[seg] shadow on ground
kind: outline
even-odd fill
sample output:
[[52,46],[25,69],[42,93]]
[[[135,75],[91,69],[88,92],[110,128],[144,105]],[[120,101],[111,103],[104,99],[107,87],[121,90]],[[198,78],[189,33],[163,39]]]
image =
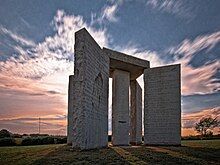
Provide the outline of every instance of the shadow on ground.
[[80,151],[72,149],[70,146],[62,146],[46,155],[42,158],[35,161],[33,164],[37,165],[48,164],[95,164],[120,164],[118,165],[126,164],[130,164],[119,155],[110,148],[97,149],[84,151]]
[[219,164],[219,160],[218,156],[220,155],[220,150],[218,149],[199,148],[187,147],[165,147],[161,146],[153,147],[148,146],[130,147],[114,147],[84,151],[80,151],[74,150],[69,146],[62,146],[49,153],[42,158],[37,160],[32,164],[93,164],[136,164],[210,164]]
[[129,152],[133,155],[137,157],[148,164],[204,164],[216,164],[214,165],[219,164],[219,159],[218,157],[220,153],[220,149],[206,149],[202,148],[182,147],[167,147],[160,146],[156,147],[143,147],[135,148],[131,147],[124,149]]

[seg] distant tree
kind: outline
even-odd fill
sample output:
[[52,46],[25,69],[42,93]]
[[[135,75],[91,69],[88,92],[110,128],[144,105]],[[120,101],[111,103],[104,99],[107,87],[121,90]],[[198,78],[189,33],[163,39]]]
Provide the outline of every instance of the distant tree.
[[4,138],[11,137],[12,134],[7,130],[6,129],[2,129],[0,132],[0,138]]
[[17,133],[16,133],[11,136],[14,138],[22,138],[22,135],[21,135]]
[[196,122],[195,128],[198,133],[203,137],[212,136],[213,134],[213,129],[216,127],[218,127],[220,122],[216,119],[218,118],[214,118],[214,119],[210,117],[206,118],[202,118],[197,124]]

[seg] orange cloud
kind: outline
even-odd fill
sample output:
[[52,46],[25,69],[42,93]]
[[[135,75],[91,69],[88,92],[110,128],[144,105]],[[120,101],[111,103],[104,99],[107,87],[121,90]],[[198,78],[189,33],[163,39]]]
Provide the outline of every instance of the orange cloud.
[[218,71],[220,65],[220,61],[216,61],[216,62],[208,64],[198,68],[193,68],[193,67],[188,65],[184,62],[180,63],[182,64],[181,70],[182,76],[181,75],[182,83],[182,94],[186,95],[195,94],[200,94],[211,93],[220,90],[220,86],[219,83],[213,83],[214,79],[212,78]]
[[213,61],[208,61],[205,65],[198,67],[195,68],[190,65],[190,62],[196,53],[200,52],[202,50],[206,49],[207,51],[207,56],[208,54],[209,49],[210,50],[217,45],[220,41],[220,31],[213,33],[196,37],[194,40],[185,39],[177,46],[169,49],[169,53],[174,55],[174,59],[175,63],[179,63],[181,64],[181,68],[182,90],[182,95],[203,94],[212,93],[220,90],[220,84],[218,80],[214,75],[218,72],[220,64],[220,60],[217,59]]
[[107,46],[109,40],[105,29],[96,29],[89,25],[84,21],[82,16],[67,15],[64,11],[58,10],[53,20],[54,29],[57,31],[54,35],[46,37],[44,41],[40,43],[35,43],[0,26],[0,31],[6,35],[8,35],[18,42],[29,46],[26,50],[18,45],[13,46],[17,53],[16,58],[12,56],[5,61],[0,61],[0,128],[7,128],[13,131],[27,133],[36,132],[38,126],[37,121],[38,117],[42,117],[42,129],[46,133],[55,134],[65,134],[66,130],[66,118],[61,120],[53,120],[55,119],[46,120],[49,114],[55,116],[60,115],[67,115],[67,103],[68,81],[69,75],[73,74],[74,64],[73,58],[74,52],[74,45],[75,41],[74,37],[74,33],[85,26],[92,35],[96,38],[98,43],[102,46]]
[[[1,119],[0,122],[1,127],[9,130],[14,133],[39,133],[39,118],[37,117],[28,117],[24,117],[22,118],[9,118]],[[66,135],[66,115],[49,115],[40,118],[40,127],[41,133],[57,135]]]

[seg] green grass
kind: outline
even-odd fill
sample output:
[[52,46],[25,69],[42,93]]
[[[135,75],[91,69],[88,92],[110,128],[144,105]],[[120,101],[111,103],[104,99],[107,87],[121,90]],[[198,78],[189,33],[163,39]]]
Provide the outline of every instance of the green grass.
[[180,143],[184,146],[193,147],[198,147],[209,148],[220,149],[220,140],[184,140]]
[[54,151],[64,145],[40,145],[36,146],[23,146],[5,147],[0,147],[0,164],[4,165],[5,164],[9,165],[12,164],[30,164],[34,162],[36,160],[42,158],[52,151]]
[[146,162],[148,162],[148,164],[208,164],[206,165],[215,164],[219,164],[220,146],[220,140],[195,140],[191,141],[185,140],[187,141],[182,141],[182,146],[178,147],[172,146],[155,146],[157,147],[145,146],[136,148],[134,147],[130,147],[126,148],[126,152],[127,151],[138,158]]
[[4,147],[0,147],[0,165],[21,164],[62,164],[128,164],[192,164],[219,164],[220,146],[220,140],[196,140],[190,141],[182,141],[182,147],[166,146],[152,146],[124,147],[114,147],[99,149],[85,151],[73,150],[70,146],[62,145],[50,145],[28,146]]

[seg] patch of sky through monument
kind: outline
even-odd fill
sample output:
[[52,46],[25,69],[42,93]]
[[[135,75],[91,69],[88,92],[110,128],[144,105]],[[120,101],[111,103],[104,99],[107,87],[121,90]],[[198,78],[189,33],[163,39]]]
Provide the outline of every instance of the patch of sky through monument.
[[[75,43],[66,35],[70,34],[74,37],[72,32],[58,35],[58,31],[62,29],[62,24],[57,30],[56,25],[57,22],[53,19],[60,13],[65,15],[60,20],[65,19],[67,24],[74,20],[77,22],[74,26],[83,25],[90,29],[94,38],[105,46],[137,56],[151,61],[151,66],[158,66],[162,64],[170,64],[177,62],[185,63],[182,67],[184,73],[183,78],[184,92],[182,98],[182,107],[183,113],[197,113],[209,109],[211,114],[213,108],[220,107],[219,83],[220,75],[219,69],[220,37],[220,3],[218,0],[208,1],[199,0],[191,1],[169,0],[161,1],[157,0],[139,1],[134,0],[106,1],[98,0],[94,2],[85,0],[50,1],[31,1],[27,0],[17,1],[6,1],[0,0],[0,44],[0,109],[1,127],[5,121],[4,127],[16,129],[16,123],[20,128],[27,127],[23,124],[27,121],[21,123],[21,119],[41,116],[46,118],[49,115],[66,115],[67,91],[68,75],[73,73],[73,53],[71,45]],[[142,77],[137,80],[143,85]],[[81,23],[76,21],[79,18],[83,19]],[[7,120],[13,118],[13,124]],[[186,72],[193,72],[188,76]],[[49,130],[45,123],[45,130]],[[17,118],[20,122],[14,122]],[[65,130],[60,133],[66,134]],[[199,87],[194,84],[201,84]],[[56,133],[55,129],[51,132]],[[13,102],[9,101],[13,98]],[[64,121],[61,125],[65,125]],[[210,73],[210,76],[205,73]],[[53,124],[58,124],[57,121]]]

